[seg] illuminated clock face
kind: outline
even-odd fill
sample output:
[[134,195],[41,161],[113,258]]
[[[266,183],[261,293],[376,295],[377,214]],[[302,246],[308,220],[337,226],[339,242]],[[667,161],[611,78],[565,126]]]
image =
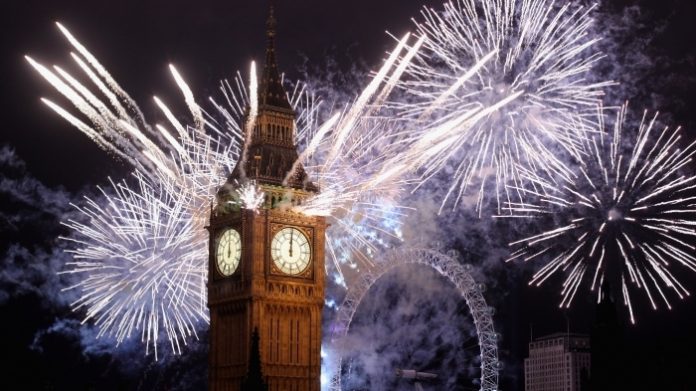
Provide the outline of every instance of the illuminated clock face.
[[306,269],[309,264],[311,255],[311,250],[309,242],[306,236],[299,230],[295,228],[287,227],[278,231],[272,239],[271,248],[271,255],[275,266],[283,272],[290,275],[296,275],[302,273]]
[[224,276],[228,276],[234,273],[239,266],[241,255],[241,238],[239,233],[234,229],[227,229],[220,236],[217,243],[216,260],[218,271]]

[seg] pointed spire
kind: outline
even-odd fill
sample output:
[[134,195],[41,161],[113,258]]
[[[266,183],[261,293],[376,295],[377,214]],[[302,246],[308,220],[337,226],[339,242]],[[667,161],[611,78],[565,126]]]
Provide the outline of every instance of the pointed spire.
[[276,21],[274,14],[274,8],[272,2],[269,7],[269,14],[266,22],[268,43],[272,50],[273,46],[273,38],[275,37],[275,33]]
[[[265,64],[259,81],[258,100],[258,111],[251,139],[249,141],[247,159],[237,161],[237,165],[228,179],[228,183],[234,184],[236,180],[255,180],[257,184],[287,187],[314,192],[319,191],[318,187],[309,181],[306,173],[301,163],[297,162],[299,154],[295,143],[296,115],[289,101],[288,96],[282,84],[275,54],[276,20],[273,6],[271,4],[269,11],[266,27],[267,43]],[[232,196],[229,194],[222,194],[219,199]]]
[[269,13],[266,25],[267,46],[266,51],[266,56],[259,94],[259,104],[289,110],[293,110],[288,100],[287,95],[282,83],[276,60],[275,49],[276,23],[273,4],[269,8]]
[[600,287],[601,291],[600,299],[596,307],[596,322],[607,325],[619,324],[616,306],[612,292],[611,283],[607,280],[603,280]]

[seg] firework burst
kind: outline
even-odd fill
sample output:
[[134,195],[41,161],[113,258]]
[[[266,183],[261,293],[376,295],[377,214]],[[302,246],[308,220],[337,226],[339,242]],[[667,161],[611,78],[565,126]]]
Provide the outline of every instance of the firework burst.
[[[576,125],[584,119],[579,113],[595,105],[603,87],[611,83],[592,82],[588,71],[602,57],[593,49],[598,39],[589,34],[591,9],[567,5],[558,6],[552,1],[453,0],[444,4],[444,10],[423,9],[423,20],[415,23],[417,30],[426,38],[422,49],[407,68],[405,78],[398,84],[405,96],[391,105],[402,118],[408,119],[417,139],[425,139],[433,128],[449,124],[448,140],[429,160],[422,162],[422,179],[426,180],[444,169],[453,171],[442,206],[452,199],[455,206],[473,189],[477,194],[476,208],[481,211],[488,193],[494,193],[497,209],[521,194],[508,191],[506,184],[519,184],[521,177],[517,166],[521,163],[545,169],[544,155],[550,154],[549,148],[563,147],[572,155],[585,136],[574,131],[583,128]],[[456,119],[473,110],[498,105],[498,109],[489,112],[472,125],[470,121],[459,125]]]
[[656,114],[651,117],[645,112],[636,132],[624,131],[626,105],[618,109],[612,132],[606,134],[604,121],[608,110],[599,109],[596,133],[584,143],[583,159],[577,170],[554,178],[543,178],[529,170],[523,170],[525,177],[535,188],[523,190],[539,199],[535,202],[510,204],[512,215],[541,218],[547,216],[561,220],[555,228],[509,244],[515,250],[509,260],[551,259],[533,277],[530,283],[538,286],[555,274],[565,273],[560,307],[569,307],[583,282],[598,293],[604,280],[619,283],[631,321],[635,322],[631,291],[635,289],[644,292],[654,310],[660,301],[671,310],[670,294],[682,299],[690,294],[678,279],[674,269],[681,267],[696,272],[693,239],[696,235],[696,178],[693,174],[693,159],[696,152],[696,142],[686,145],[679,129],[659,128]]
[[102,190],[103,200],[97,201],[87,198],[84,206],[74,205],[88,221],[87,223],[71,220],[64,223],[78,234],[64,239],[75,243],[75,248],[71,250],[74,260],[67,263],[64,273],[77,276],[79,282],[64,289],[80,289],[83,295],[72,304],[73,310],[85,310],[84,322],[92,320],[99,329],[98,336],[114,337],[118,344],[138,333],[148,352],[151,346],[157,359],[159,336],[164,331],[174,353],[181,353],[181,343],[186,344],[187,338],[197,337],[196,329],[208,322],[205,294],[206,270],[200,267],[200,259],[207,254],[206,240],[202,240],[200,229],[184,198],[175,196],[158,184],[150,184],[147,178],[135,172],[137,188],[131,188],[125,183],[113,183],[110,192]]

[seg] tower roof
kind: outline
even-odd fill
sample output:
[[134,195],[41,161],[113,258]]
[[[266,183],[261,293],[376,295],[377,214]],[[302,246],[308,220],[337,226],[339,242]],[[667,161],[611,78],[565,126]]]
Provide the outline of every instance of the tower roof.
[[287,110],[293,110],[288,100],[287,94],[282,84],[282,80],[278,69],[275,52],[276,18],[275,20],[273,4],[271,5],[266,25],[267,45],[265,62],[259,92],[259,105],[261,109],[264,106],[270,106]]
[[[275,26],[276,22],[272,4],[267,21],[267,40],[266,59],[262,76],[259,84],[258,101],[258,110],[253,127],[250,131],[252,135],[244,142],[244,153],[228,179],[228,183],[233,183],[237,180],[253,180],[260,184],[298,189],[314,192],[318,191],[318,187],[310,181],[302,165],[298,160],[299,156],[295,142],[296,115],[288,99],[287,94],[282,84],[276,60],[274,40],[276,35]],[[251,113],[247,111],[246,117]],[[247,123],[247,118],[242,122]]]

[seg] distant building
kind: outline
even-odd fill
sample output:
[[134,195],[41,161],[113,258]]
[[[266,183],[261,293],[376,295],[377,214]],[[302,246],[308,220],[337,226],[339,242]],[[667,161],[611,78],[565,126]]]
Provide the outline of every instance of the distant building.
[[529,357],[524,360],[525,380],[525,391],[587,391],[586,386],[591,364],[590,341],[589,335],[561,333],[557,333],[534,339],[529,345]]

